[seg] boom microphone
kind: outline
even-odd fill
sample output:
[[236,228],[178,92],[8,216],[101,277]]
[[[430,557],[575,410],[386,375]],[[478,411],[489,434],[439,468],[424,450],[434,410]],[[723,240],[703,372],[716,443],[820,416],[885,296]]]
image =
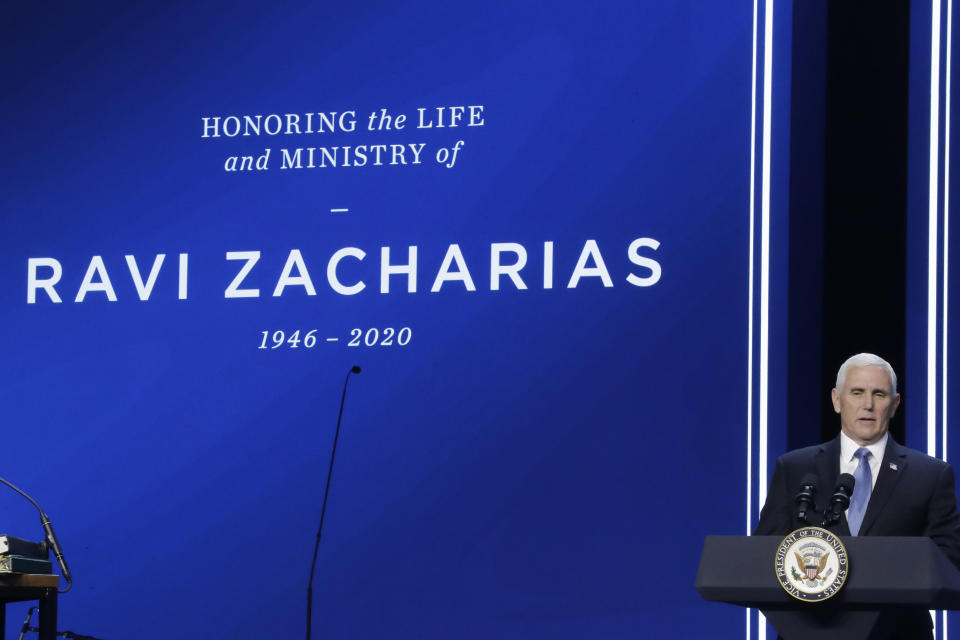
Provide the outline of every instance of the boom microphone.
[[312,623],[312,586],[319,546],[321,538],[327,500],[329,492],[336,450],[342,419],[347,387],[351,374],[358,374],[362,371],[359,366],[353,365],[347,374],[344,383],[340,406],[331,455],[326,484],[323,496],[320,519],[313,554],[309,578],[307,594],[306,629],[306,640],[310,640]]
[[813,473],[807,473],[801,481],[800,489],[795,498],[795,502],[797,509],[795,513],[795,517],[801,525],[809,525],[808,517],[811,512],[816,513],[815,508],[815,500],[818,482],[818,476]]
[[39,512],[42,526],[44,530],[47,545],[53,552],[56,558],[62,574],[65,580],[68,584],[67,588],[62,591],[57,592],[64,593],[72,587],[72,578],[64,558],[63,553],[55,534],[49,517],[42,510],[36,501],[24,492],[3,478],[0,478],[0,483],[4,484],[27,499]]

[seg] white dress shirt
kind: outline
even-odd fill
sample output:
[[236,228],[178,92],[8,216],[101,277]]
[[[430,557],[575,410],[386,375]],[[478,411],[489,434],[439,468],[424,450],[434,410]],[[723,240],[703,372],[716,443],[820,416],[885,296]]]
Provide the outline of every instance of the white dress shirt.
[[[840,456],[840,473],[846,473],[853,475],[859,464],[859,460],[853,455],[862,447],[841,431],[840,438],[841,451]],[[869,460],[872,481],[871,490],[875,487],[885,451],[888,436],[886,432],[880,440],[866,447],[871,453]]]

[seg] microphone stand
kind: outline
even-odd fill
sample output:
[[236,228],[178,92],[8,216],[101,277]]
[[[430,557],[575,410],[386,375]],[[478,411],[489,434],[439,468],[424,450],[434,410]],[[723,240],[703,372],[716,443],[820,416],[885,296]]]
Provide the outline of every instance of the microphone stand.
[[30,624],[33,614],[37,607],[35,606],[29,608],[26,618],[23,624],[19,635],[17,640],[24,640],[25,634],[29,631],[33,630]]
[[333,444],[322,504],[320,520],[315,543],[309,578],[307,593],[306,639],[310,640],[311,636],[312,606],[312,587],[325,513],[332,475],[337,444],[341,425],[347,387],[351,374],[359,374],[362,369],[354,364],[348,372],[345,379]]
[[57,591],[64,594],[72,588],[72,578],[61,548],[53,529],[49,516],[44,512],[36,501],[27,494],[0,476],[0,483],[4,484],[28,500],[36,508],[40,515],[41,523],[45,533],[45,541],[48,547],[53,553],[57,561],[63,576],[68,585],[66,589]]
[[[40,629],[30,625],[34,610],[38,608],[34,606],[29,609],[17,640],[24,640],[25,635],[28,631],[40,634]],[[68,630],[56,631],[55,635],[65,638],[67,640],[101,640],[95,637],[76,633]]]

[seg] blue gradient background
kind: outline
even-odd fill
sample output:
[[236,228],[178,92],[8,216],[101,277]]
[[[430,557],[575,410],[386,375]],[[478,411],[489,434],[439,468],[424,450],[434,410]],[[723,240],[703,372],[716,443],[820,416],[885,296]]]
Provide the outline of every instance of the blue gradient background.
[[[951,346],[960,334],[960,316],[956,312],[956,301],[960,298],[955,219],[946,229],[945,221],[950,212],[944,206],[954,202],[960,185],[955,168],[950,170],[948,184],[944,184],[944,175],[947,169],[945,153],[948,142],[947,119],[952,123],[950,132],[954,132],[958,114],[956,99],[951,99],[949,115],[946,101],[947,69],[947,7],[941,8],[940,72],[939,85],[938,160],[937,230],[938,236],[936,301],[929,300],[929,264],[931,104],[931,64],[933,3],[911,3],[910,103],[907,262],[907,363],[904,386],[909,390],[905,401],[907,440],[927,450],[928,396],[934,396],[935,454],[955,464],[960,454],[960,446],[951,426],[945,444],[942,433],[945,408],[949,426],[955,422],[956,408],[954,400],[960,396],[960,388],[955,372],[960,362],[957,349]],[[936,388],[932,389],[928,383],[928,340],[936,345],[935,354]],[[956,637],[960,613],[951,610],[947,616],[947,637]],[[958,155],[955,133],[949,134],[949,167],[957,167]],[[938,321],[935,335],[930,335],[928,324],[928,308],[936,303]],[[960,54],[956,46],[952,44],[950,69],[956,69]],[[943,637],[942,614],[936,616],[939,633]],[[944,262],[944,234],[948,248],[948,261]],[[957,18],[953,15],[952,33],[957,33]],[[943,315],[945,298],[949,314],[944,322]],[[944,340],[947,340],[946,362],[944,356]]]
[[[53,517],[75,576],[75,589],[60,600],[61,627],[106,638],[295,637],[303,632],[305,587],[343,376],[353,363],[365,368],[351,383],[315,584],[314,633],[325,638],[507,638],[740,637],[743,614],[734,607],[704,604],[692,586],[704,534],[742,532],[745,413],[752,7],[745,3],[656,2],[463,4],[426,2],[352,5],[303,3],[69,7],[6,7],[2,28],[0,310],[6,335],[2,391],[6,445],[0,453],[1,473],[33,494]],[[484,127],[202,140],[201,117],[356,109],[359,117],[382,107],[413,116],[417,107],[484,104]],[[457,164],[279,171],[279,147],[427,141],[428,150],[465,141]],[[521,242],[529,252],[525,289],[488,290],[492,242]],[[62,304],[25,302],[29,257],[54,257],[63,264]],[[631,287],[626,248],[637,237],[655,237],[664,277],[652,288]],[[389,295],[379,294],[379,247],[402,259],[409,244],[419,246],[418,292],[406,294],[404,278],[393,277]],[[345,245],[362,248],[367,260],[342,262],[343,279],[364,278],[368,288],[356,296],[338,296],[325,284],[326,259]],[[450,243],[459,243],[479,291],[448,282],[438,294],[428,291]],[[565,287],[584,243],[595,238],[616,286],[585,277],[574,291]],[[258,350],[262,330],[314,330],[342,341],[301,349]],[[300,286],[270,297],[288,252],[300,248],[319,294],[309,298]],[[260,299],[223,299],[238,266],[224,252],[260,249],[263,256],[244,286],[261,288]],[[407,326],[414,334],[406,347],[346,347],[351,328]],[[41,532],[28,503],[2,492],[3,531],[37,540]],[[72,301],[92,255],[102,255],[119,301],[92,292],[81,305]],[[139,301],[122,256],[134,254],[144,274],[158,252],[168,254],[150,301]],[[273,170],[236,175],[221,170],[226,155],[260,152],[273,147]],[[189,300],[176,300],[176,254],[190,253]],[[541,288],[543,241],[555,242],[554,289]],[[10,605],[8,635],[24,615]]]

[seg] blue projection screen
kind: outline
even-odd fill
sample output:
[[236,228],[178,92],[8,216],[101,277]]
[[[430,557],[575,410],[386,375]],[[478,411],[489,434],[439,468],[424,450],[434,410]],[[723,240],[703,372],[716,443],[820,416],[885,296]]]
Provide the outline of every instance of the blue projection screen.
[[[411,3],[198,5],[183,3],[56,8],[7,7],[3,28],[2,285],[5,438],[0,473],[35,496],[53,519],[75,578],[74,590],[60,598],[60,627],[103,638],[292,638],[303,634],[307,578],[344,376],[353,364],[364,369],[350,380],[314,588],[314,635],[323,638],[507,638],[742,637],[743,613],[731,606],[705,604],[692,587],[702,541],[707,533],[743,533],[749,292],[753,6],[747,3],[649,2],[467,4],[429,1]],[[40,540],[40,526],[29,503],[5,490],[3,533]],[[9,607],[7,634],[18,632],[27,604]]]

